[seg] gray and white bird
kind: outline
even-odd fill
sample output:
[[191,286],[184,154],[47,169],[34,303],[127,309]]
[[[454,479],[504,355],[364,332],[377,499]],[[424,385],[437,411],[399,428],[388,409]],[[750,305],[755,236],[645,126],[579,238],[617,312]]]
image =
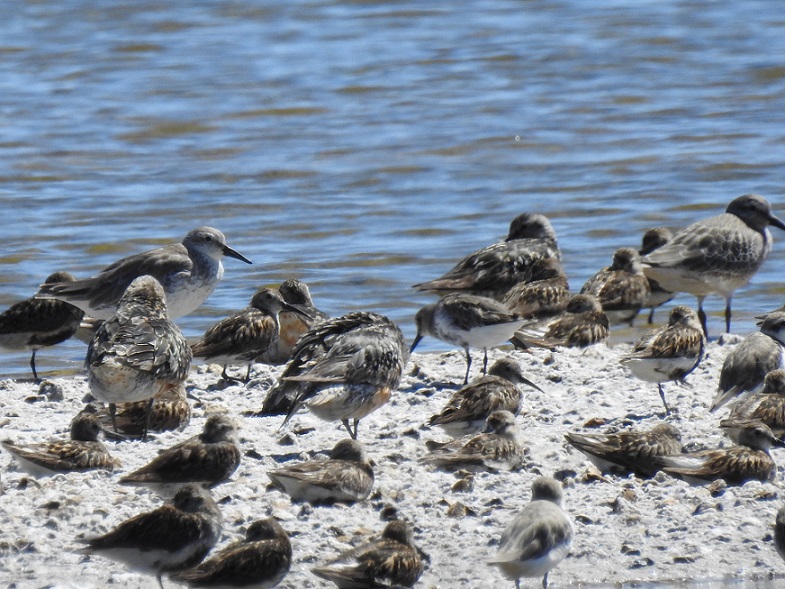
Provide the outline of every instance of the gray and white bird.
[[107,534],[79,541],[88,545],[80,552],[103,556],[126,564],[130,569],[155,575],[159,585],[163,589],[162,574],[192,567],[200,562],[221,537],[222,519],[219,509],[207,490],[194,485],[186,485],[179,490],[170,504],[166,504],[152,511],[140,514],[122,522]]
[[233,380],[227,373],[227,365],[248,365],[244,381],[249,381],[252,365],[269,350],[280,333],[279,313],[285,310],[298,314],[306,319],[310,317],[304,309],[286,302],[278,290],[270,288],[261,288],[253,296],[249,306],[241,311],[219,321],[209,328],[198,342],[191,346],[194,357],[215,363],[224,364],[221,376],[224,380]]
[[488,374],[465,385],[453,394],[446,405],[439,413],[432,416],[428,422],[429,427],[439,426],[452,436],[460,436],[475,432],[483,428],[489,415],[498,410],[506,410],[517,416],[520,411],[523,400],[523,394],[519,385],[525,385],[544,392],[524,376],[518,363],[511,356],[496,361],[489,369]]
[[[34,380],[39,381],[35,363],[36,354],[39,349],[55,345],[69,339],[77,331],[84,314],[80,309],[63,301],[41,299],[35,296],[16,303],[0,314],[0,347],[11,350],[28,350],[32,352],[30,364]],[[44,284],[50,284],[58,282],[71,282],[75,280],[74,276],[67,272],[56,272],[48,276]]]
[[156,278],[165,291],[170,317],[174,319],[189,314],[201,305],[214,290],[224,273],[222,258],[226,255],[251,265],[251,261],[227,245],[224,235],[216,229],[209,227],[200,227],[189,232],[180,243],[168,245],[124,258],[112,264],[93,277],[81,280],[46,283],[41,286],[38,297],[59,299],[80,308],[91,317],[98,319],[110,319],[114,314],[119,301],[132,281],[142,275],[150,275]]
[[227,480],[239,466],[242,455],[236,439],[236,422],[226,414],[215,414],[208,417],[201,434],[192,437],[163,451],[149,463],[133,472],[122,477],[119,482],[126,485],[149,486],[166,494],[186,483],[198,484],[207,487],[213,487]]
[[[387,317],[370,313],[361,313],[320,323],[300,338],[291,360],[279,379],[297,390],[281,428],[285,426],[300,407],[305,407],[318,418],[328,421],[341,421],[352,438],[356,440],[359,421],[388,402],[394,390],[398,388],[404,367],[409,357],[401,329]],[[280,393],[285,397],[289,395],[284,384]]]
[[467,365],[464,384],[468,383],[472,359],[471,361],[470,348],[479,348],[483,350],[483,374],[487,374],[487,350],[502,344],[511,338],[517,329],[523,324],[523,320],[501,303],[491,298],[466,294],[447,294],[436,303],[423,306],[416,314],[415,319],[417,332],[409,352],[414,350],[421,340],[427,335],[448,343],[462,347],[466,353]]
[[434,292],[440,295],[451,293],[461,293],[489,297],[500,301],[514,285],[531,279],[531,265],[544,258],[552,258],[561,259],[555,233],[548,219],[540,214],[524,213],[519,215],[511,222],[508,235],[505,240],[483,248],[467,256],[441,277],[427,282],[414,285],[417,290]]
[[170,579],[186,584],[191,587],[209,587],[227,589],[270,589],[278,585],[290,570],[292,556],[292,548],[287,534],[273,517],[254,521],[246,531],[245,538],[225,548],[208,560],[190,569],[172,574]]
[[159,282],[152,276],[144,275],[133,280],[120,299],[114,316],[102,324],[89,344],[85,362],[90,393],[96,400],[109,404],[110,414],[114,416],[117,403],[124,403],[151,400],[163,390],[181,385],[187,378],[192,357],[191,350],[179,329],[168,317],[164,291]]
[[594,296],[600,304],[611,325],[626,323],[631,325],[640,310],[646,304],[651,293],[649,282],[644,274],[638,252],[632,248],[625,247],[617,249],[614,253],[611,265],[602,269],[593,276],[583,285],[580,294],[588,294]]
[[732,406],[728,418],[720,422],[721,427],[739,422],[757,420],[768,426],[776,437],[781,438],[785,433],[785,369],[775,369],[766,374],[761,392],[751,394],[739,400]]
[[340,589],[372,589],[388,587],[413,587],[422,574],[424,569],[420,553],[414,542],[411,527],[404,521],[396,520],[388,523],[382,533],[381,537],[344,552],[325,565],[311,568],[312,572],[317,576],[332,582]]
[[736,198],[729,203],[725,213],[695,223],[677,232],[669,242],[643,258],[645,276],[657,281],[664,289],[676,292],[685,292],[695,295],[698,301],[698,313],[704,332],[708,333],[703,302],[707,295],[717,293],[725,298],[726,331],[730,332],[731,316],[731,302],[734,292],[748,283],[768,256],[772,246],[772,237],[768,228],[769,224],[785,230],[785,223],[772,214],[770,204],[760,195],[748,194]]
[[680,305],[671,309],[668,325],[652,331],[644,336],[633,348],[632,352],[621,357],[620,362],[630,370],[634,376],[644,381],[657,383],[660,396],[667,414],[671,412],[666,401],[662,383],[670,381],[683,381],[699,364],[703,357],[706,344],[706,339],[696,313],[688,307]]
[[570,552],[574,533],[572,521],[562,507],[563,495],[561,484],[552,477],[540,477],[532,483],[532,501],[524,507],[507,527],[502,534],[497,554],[490,564],[499,568],[505,577],[515,581],[516,588],[520,589],[520,577],[543,577],[542,588],[547,589],[549,572],[557,566]]

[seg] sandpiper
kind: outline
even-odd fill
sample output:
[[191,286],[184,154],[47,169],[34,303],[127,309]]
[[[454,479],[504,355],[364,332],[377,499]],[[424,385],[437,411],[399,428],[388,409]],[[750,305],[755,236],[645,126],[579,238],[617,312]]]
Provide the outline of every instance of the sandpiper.
[[531,267],[531,276],[527,281],[518,283],[507,292],[502,301],[505,306],[525,320],[549,318],[565,310],[570,297],[568,281],[559,261],[555,258],[543,258],[534,262]]
[[241,458],[241,452],[236,439],[236,425],[233,419],[223,414],[214,414],[208,418],[201,433],[165,450],[146,465],[120,479],[121,484],[150,486],[166,495],[185,483],[199,484],[208,487],[213,487],[227,480],[239,466]]
[[468,383],[471,364],[470,348],[481,348],[484,354],[483,374],[487,374],[487,349],[502,344],[511,338],[517,329],[523,324],[523,320],[501,303],[491,298],[466,294],[448,294],[436,303],[425,305],[416,314],[415,320],[417,328],[417,334],[410,348],[410,352],[414,350],[424,336],[429,335],[445,342],[462,347],[466,352],[467,366],[464,383]]
[[254,294],[248,307],[218,322],[208,329],[200,340],[191,346],[194,357],[224,365],[221,377],[225,380],[237,380],[227,375],[227,365],[243,364],[247,366],[244,382],[249,381],[252,365],[260,356],[266,352],[280,333],[279,313],[284,309],[308,318],[306,311],[285,301],[279,291],[271,288],[261,288]]
[[120,299],[114,316],[102,324],[89,344],[85,364],[90,392],[95,399],[109,405],[111,415],[115,414],[116,404],[148,400],[152,401],[155,395],[164,389],[176,387],[185,381],[189,372],[192,353],[184,337],[177,326],[168,318],[164,290],[158,281],[152,276],[144,275],[133,280]]
[[518,385],[525,385],[544,392],[524,376],[518,363],[510,357],[497,360],[489,369],[488,374],[469,383],[455,392],[441,412],[431,417],[428,426],[439,426],[452,436],[460,436],[475,432],[485,426],[488,415],[498,410],[507,410],[516,416],[520,411],[524,396]]
[[[0,315],[0,347],[15,350],[32,350],[30,365],[35,382],[39,381],[35,363],[36,352],[41,348],[51,346],[69,339],[77,331],[84,314],[80,309],[62,301],[38,299],[36,296],[14,304]],[[47,277],[44,284],[51,284],[59,282],[71,282],[75,280],[74,276],[67,272],[56,272]]]
[[279,286],[278,290],[286,303],[297,306],[300,310],[305,311],[305,315],[299,311],[282,310],[279,315],[280,330],[278,334],[266,351],[257,358],[258,362],[270,364],[284,364],[290,360],[298,338],[318,323],[327,319],[328,315],[315,307],[308,287],[305,282],[295,279],[288,279]]
[[295,501],[320,502],[353,502],[365,500],[372,490],[374,479],[373,471],[362,444],[353,439],[345,439],[338,442],[330,453],[330,458],[326,460],[312,460],[280,468],[267,473],[274,485],[284,491]]
[[384,587],[413,587],[423,572],[423,565],[418,548],[414,544],[412,530],[405,521],[395,520],[387,524],[380,538],[363,544],[353,549],[344,552],[326,565],[312,568],[312,572],[317,576],[335,583],[339,589],[379,588]]
[[517,470],[523,465],[525,457],[528,451],[523,444],[521,433],[515,421],[515,416],[509,411],[502,410],[491,413],[487,418],[484,433],[473,436],[469,435],[444,444],[433,442],[427,443],[430,453],[423,458],[423,462],[450,470],[486,471]]
[[661,423],[646,431],[629,430],[607,434],[584,434],[569,432],[564,435],[566,441],[586,455],[602,472],[610,472],[623,475],[634,473],[641,477],[646,478],[654,476],[659,469],[652,464],[652,457],[657,456],[677,454],[682,452],[681,435],[676,427],[668,423]]
[[83,471],[97,469],[112,471],[115,467],[120,465],[119,461],[113,458],[103,443],[97,439],[102,429],[99,420],[92,414],[79,413],[72,421],[70,427],[70,439],[41,444],[23,445],[6,441],[2,442],[2,447],[13,456],[23,470],[34,476],[49,476],[60,472]]
[[759,421],[746,421],[733,424],[726,421],[722,428],[730,431],[729,436],[736,440],[739,445],[726,448],[721,448],[688,454],[654,457],[654,463],[667,473],[681,477],[691,483],[700,483],[723,478],[727,484],[740,485],[750,480],[772,481],[776,473],[776,466],[769,454],[769,450],[772,446],[785,447],[785,443],[774,436],[770,428]]
[[[342,321],[340,317],[320,324],[300,338],[291,361],[280,380],[297,384],[298,391],[281,427],[285,426],[299,408],[305,405],[315,416],[327,421],[340,420],[352,438],[356,440],[359,421],[386,403],[400,383],[403,369],[409,357],[401,330],[389,318],[376,314],[366,314],[363,319]],[[320,345],[328,350],[323,353],[316,352]]]
[[80,551],[89,554],[96,554],[125,563],[129,568],[156,575],[159,585],[163,589],[161,574],[187,568],[198,564],[221,537],[222,519],[219,509],[207,490],[191,485],[186,485],[177,492],[171,504],[164,505],[153,511],[140,514],[122,522],[108,534],[80,541],[88,545]]
[[500,568],[502,573],[509,579],[514,580],[518,589],[520,589],[520,577],[543,577],[542,588],[547,589],[549,572],[559,564],[570,552],[574,532],[571,519],[562,508],[563,494],[560,483],[551,477],[541,477],[532,482],[532,500],[516,516],[503,532],[496,557],[489,563]]
[[682,382],[699,364],[702,360],[706,344],[706,339],[696,312],[688,307],[681,305],[671,309],[668,325],[646,334],[633,348],[632,353],[620,357],[620,362],[629,369],[638,378],[645,381],[657,383],[659,393],[667,414],[670,410],[666,401],[662,383],[670,381]]
[[[128,438],[133,439],[143,437],[146,427],[149,432],[160,432],[184,429],[189,424],[191,416],[191,408],[187,398],[185,387],[182,383],[170,388],[165,388],[154,394],[152,408],[149,401],[142,401],[131,403],[121,403],[117,405],[114,423],[117,427],[117,433],[122,435],[121,439]],[[100,419],[103,427],[112,426],[112,417],[103,407],[95,403],[88,406]]]
[[[673,236],[672,232],[668,228],[660,227],[647,230],[643,235],[641,247],[638,254],[643,257],[660,248],[669,242]],[[670,301],[675,297],[675,293],[665,289],[655,280],[648,278],[650,289],[650,294],[644,307],[650,309],[648,320],[649,325],[653,323],[654,313],[656,308]]]
[[289,571],[292,557],[292,548],[287,534],[273,517],[254,521],[247,529],[244,540],[238,541],[224,549],[210,559],[191,569],[170,575],[171,579],[184,583],[191,587],[240,588],[270,589],[278,585]]
[[648,280],[643,272],[638,252],[632,248],[623,247],[616,250],[613,256],[611,266],[602,269],[593,276],[583,285],[580,294],[589,294],[595,297],[600,304],[611,325],[626,323],[631,325],[641,308],[646,304],[651,292]]
[[776,369],[766,374],[761,391],[745,397],[732,406],[728,419],[720,422],[721,427],[738,422],[752,420],[759,420],[770,428],[776,437],[781,438],[785,432],[785,369]]
[[563,347],[586,347],[593,344],[605,342],[609,335],[609,321],[601,306],[594,296],[585,294],[573,295],[564,312],[548,320],[544,323],[536,322],[528,323],[514,334],[511,341],[516,347],[526,349],[534,346],[550,348]]
[[94,277],[70,282],[56,282],[42,285],[38,296],[60,299],[78,307],[93,318],[108,319],[114,315],[118,302],[129,285],[136,278],[143,275],[151,275],[161,283],[165,291],[170,317],[174,319],[191,313],[212,293],[223,274],[222,256],[228,256],[252,264],[249,260],[226,244],[225,236],[215,228],[201,227],[189,232],[181,243],[169,245],[124,258],[107,267]]
[[767,315],[760,324],[760,332],[748,335],[726,356],[721,369],[717,393],[710,408],[713,412],[732,400],[737,399],[751,393],[758,393],[763,386],[765,376],[770,371],[785,367],[785,349],[783,345],[785,338],[785,312],[774,312]]
[[706,314],[703,309],[703,301],[708,294],[717,293],[725,298],[726,331],[730,332],[731,314],[731,300],[734,292],[748,283],[768,256],[772,246],[772,239],[768,224],[785,230],[785,223],[772,214],[769,203],[760,195],[748,194],[739,197],[730,202],[725,213],[695,223],[676,233],[671,241],[643,258],[645,275],[657,281],[666,290],[691,293],[698,298],[698,314],[705,333],[707,334]]
[[443,276],[431,281],[414,285],[417,290],[435,292],[441,295],[449,293],[462,293],[489,297],[499,300],[516,284],[530,279],[531,267],[535,261],[544,258],[561,258],[555,233],[549,221],[544,215],[523,213],[511,221],[509,234],[505,240],[486,247],[467,256]]

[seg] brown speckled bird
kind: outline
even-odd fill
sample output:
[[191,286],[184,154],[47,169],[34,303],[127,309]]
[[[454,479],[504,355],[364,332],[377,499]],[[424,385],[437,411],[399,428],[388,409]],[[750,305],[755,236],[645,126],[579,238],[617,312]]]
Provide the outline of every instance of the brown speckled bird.
[[593,295],[579,294],[573,296],[568,303],[565,311],[542,324],[536,322],[526,325],[516,332],[510,341],[518,348],[526,349],[532,347],[545,347],[551,349],[558,347],[583,347],[607,341],[609,334],[609,322],[599,303]]
[[651,291],[648,280],[643,272],[640,256],[636,250],[626,247],[617,249],[614,253],[611,266],[602,269],[585,283],[580,292],[582,294],[591,294],[598,300],[611,325],[626,323],[631,325],[642,307],[646,304]]

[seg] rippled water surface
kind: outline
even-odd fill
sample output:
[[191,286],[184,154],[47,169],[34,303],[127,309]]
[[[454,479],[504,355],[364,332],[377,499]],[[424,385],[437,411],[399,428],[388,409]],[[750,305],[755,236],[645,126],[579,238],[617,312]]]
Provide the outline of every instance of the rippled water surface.
[[[318,306],[333,315],[364,308],[388,314],[413,336],[413,313],[431,297],[414,292],[409,285],[441,275],[460,257],[505,235],[510,220],[521,211],[541,211],[553,220],[572,287],[576,290],[623,245],[637,245],[644,230],[657,224],[676,228],[721,211],[733,197],[749,192],[762,193],[784,217],[785,17],[768,2],[615,1],[349,2],[99,2],[39,0],[4,4],[0,9],[0,197],[5,218],[0,265],[0,301],[3,307],[32,294],[49,273],[62,268],[87,277],[122,256],[180,239],[190,229],[206,223],[222,229],[231,245],[254,261],[253,267],[228,259],[225,280],[199,312],[180,321],[187,335],[197,336],[218,317],[245,306],[256,287],[296,276],[308,282]],[[734,332],[752,332],[754,314],[783,304],[784,234],[752,285],[736,293]],[[79,369],[84,345],[71,342],[39,353],[41,371]],[[28,354],[0,355],[2,376],[28,376]],[[712,333],[722,331],[722,300],[708,301]]]

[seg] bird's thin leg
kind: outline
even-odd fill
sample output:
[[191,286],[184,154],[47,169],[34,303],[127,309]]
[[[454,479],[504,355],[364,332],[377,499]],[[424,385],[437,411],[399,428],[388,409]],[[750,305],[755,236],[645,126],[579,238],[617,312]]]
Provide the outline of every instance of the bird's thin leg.
[[731,317],[731,301],[732,297],[728,296],[726,299],[725,317],[726,323],[726,333],[730,333]]
[[654,320],[654,315],[655,309],[656,308],[652,307],[649,314],[648,319],[648,324],[653,324]]
[[149,402],[145,412],[145,423],[142,438],[141,438],[143,442],[146,441],[152,415],[152,409],[155,401],[155,397],[152,397]]
[[38,350],[33,349],[31,358],[30,362],[30,366],[32,370],[34,378],[34,380],[37,384],[40,380],[37,373],[35,365],[35,361],[36,351]]
[[487,365],[488,361],[487,348],[482,351],[484,351],[483,370],[483,375],[487,375]]
[[467,367],[465,377],[464,384],[467,384],[469,379],[469,375],[471,366],[471,361],[472,363],[470,352],[468,347],[465,348],[466,353],[467,363]]
[[244,382],[247,383],[250,381],[250,377],[252,365],[252,363],[249,363],[247,368],[247,372],[245,377]]
[[119,433],[117,428],[116,419],[116,406],[114,403],[110,403],[109,406],[109,410],[112,422],[113,429],[115,433]]
[[670,410],[665,399],[665,396],[663,387],[661,383],[658,383],[659,394],[660,396],[666,411],[666,415],[670,415]]
[[547,580],[548,576],[548,572],[546,572],[543,578],[543,589],[547,589],[548,584]]
[[156,577],[160,587],[160,589],[164,589],[164,587],[162,583],[162,576],[161,574],[157,574]]
[[343,419],[342,422],[343,425],[349,434],[351,438],[356,440],[356,432],[353,432],[348,419]]
[[698,314],[702,327],[705,336],[708,338],[707,321],[707,317],[703,308],[703,302],[705,298],[704,296],[697,296],[698,306]]
[[356,441],[358,432],[359,419],[355,419],[353,420],[354,424],[354,438]]

